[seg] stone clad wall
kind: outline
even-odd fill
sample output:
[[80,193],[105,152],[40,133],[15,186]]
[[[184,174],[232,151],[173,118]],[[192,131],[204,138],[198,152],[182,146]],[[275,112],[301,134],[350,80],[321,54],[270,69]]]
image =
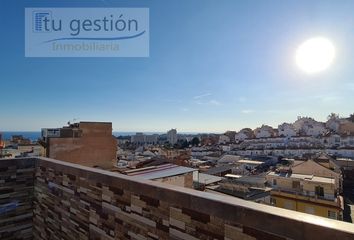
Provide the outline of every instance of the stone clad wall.
[[41,158],[37,159],[22,159],[0,160],[0,240],[28,240],[32,239],[45,240],[50,239],[57,240],[78,240],[93,239],[101,240],[124,239],[150,240],[161,239],[222,239],[226,240],[243,239],[321,239],[354,239],[354,229],[352,224],[331,220],[302,213],[276,208],[229,197],[191,190],[157,182],[153,182],[114,173],[50,159]]
[[17,239],[21,239],[25,240],[32,239],[32,220],[34,173],[34,169],[35,159],[11,159],[9,160],[0,160],[0,239],[4,240]]
[[44,159],[39,159],[36,175],[34,211],[34,239],[135,239],[139,240],[170,239],[292,239],[353,239],[354,233],[353,225],[286,210],[258,204],[237,199],[201,192],[160,183],[142,180],[118,174],[57,161]]

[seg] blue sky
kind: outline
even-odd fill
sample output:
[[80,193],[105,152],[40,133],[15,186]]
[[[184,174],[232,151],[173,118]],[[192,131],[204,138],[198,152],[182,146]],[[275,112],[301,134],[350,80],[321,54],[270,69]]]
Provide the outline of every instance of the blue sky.
[[[0,5],[0,28],[2,32],[0,40],[1,55],[0,60],[0,130],[38,130],[43,127],[60,127],[73,118],[95,121],[113,121],[114,131],[165,131],[173,127],[183,132],[221,132],[227,130],[238,130],[244,127],[255,127],[264,123],[275,126],[284,121],[292,122],[300,115],[307,115],[323,121],[331,111],[346,116],[354,112],[354,1],[255,1],[214,0],[144,1],[32,1],[1,0]],[[148,7],[150,11],[150,58],[24,58],[24,7]],[[309,75],[299,70],[295,64],[294,56],[296,49],[303,41],[315,36],[324,36],[332,41],[336,49],[336,57],[331,67],[321,73]]]

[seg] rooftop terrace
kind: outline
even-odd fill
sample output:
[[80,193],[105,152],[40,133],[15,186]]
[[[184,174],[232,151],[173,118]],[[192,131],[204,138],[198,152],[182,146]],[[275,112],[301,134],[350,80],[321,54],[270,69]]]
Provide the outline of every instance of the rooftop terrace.
[[240,199],[192,190],[134,177],[45,158],[25,158],[21,159],[6,159],[0,160],[0,239],[76,239],[220,239],[354,239],[354,225],[342,222],[246,201]]

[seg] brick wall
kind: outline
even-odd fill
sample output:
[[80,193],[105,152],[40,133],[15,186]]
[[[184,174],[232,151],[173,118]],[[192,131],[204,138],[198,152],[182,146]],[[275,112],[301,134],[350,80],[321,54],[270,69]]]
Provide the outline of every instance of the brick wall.
[[32,239],[32,224],[33,196],[34,174],[34,165],[35,161],[32,159],[13,159],[9,160],[0,160],[0,239],[4,240],[15,239]]
[[82,136],[76,138],[70,137],[52,138],[48,138],[48,144],[46,156],[48,157],[91,167],[98,166],[104,169],[111,169],[117,160],[116,150],[117,152],[117,140],[112,134],[112,123],[80,122],[78,130],[82,131]]
[[[310,215],[267,206],[234,198],[217,195],[174,186],[157,182],[148,181],[111,172],[81,166],[70,163],[41,158],[36,160],[33,206],[33,239],[63,239],[67,240],[96,239],[151,239],[297,239],[354,239],[354,229],[352,224],[335,221]],[[7,169],[3,168],[2,173],[11,176],[15,173],[23,172],[23,164],[25,160],[6,161]],[[7,230],[14,226],[24,226],[24,224],[14,224],[15,216],[22,216],[18,208],[14,215],[2,215],[0,223],[6,222]],[[0,239],[30,239],[31,235],[24,232],[20,233],[13,229],[11,234],[6,237],[3,232]],[[23,192],[28,199],[22,199],[30,208],[33,191],[30,187],[29,192]],[[16,192],[22,192],[23,182],[10,183],[15,186]],[[16,174],[17,179],[24,179],[22,174]],[[17,198],[8,196],[8,203]],[[34,182],[30,179],[26,178],[26,182]],[[26,213],[31,214],[28,207]],[[30,218],[27,223],[31,225]],[[4,188],[3,182],[0,189]]]
[[37,172],[34,225],[34,236],[38,239],[202,239],[330,239],[339,238],[343,239],[353,239],[354,229],[351,224],[333,221],[318,217],[231,198],[155,182],[147,181],[101,170],[88,168],[52,160],[39,160],[39,167]]

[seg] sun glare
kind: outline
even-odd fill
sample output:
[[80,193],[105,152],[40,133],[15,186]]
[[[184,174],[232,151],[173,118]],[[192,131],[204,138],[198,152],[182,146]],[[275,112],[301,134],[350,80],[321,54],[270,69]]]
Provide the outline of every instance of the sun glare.
[[332,43],[328,39],[321,37],[315,37],[317,38],[312,38],[306,41],[299,46],[296,52],[296,63],[300,69],[307,73],[315,73],[320,72],[326,69],[330,66],[333,61],[335,54],[335,49]]

